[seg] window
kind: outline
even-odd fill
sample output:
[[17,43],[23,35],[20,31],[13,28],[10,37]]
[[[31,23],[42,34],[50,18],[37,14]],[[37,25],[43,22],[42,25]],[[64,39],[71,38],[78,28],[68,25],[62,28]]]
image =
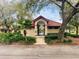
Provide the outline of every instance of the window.
[[48,29],[58,29],[60,27],[58,26],[48,26]]

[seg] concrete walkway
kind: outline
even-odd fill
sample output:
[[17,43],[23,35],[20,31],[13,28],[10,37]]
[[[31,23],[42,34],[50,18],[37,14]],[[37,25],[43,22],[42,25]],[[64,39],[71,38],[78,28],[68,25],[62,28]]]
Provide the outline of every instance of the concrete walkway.
[[45,41],[45,37],[43,36],[36,36],[36,44],[35,42],[36,46],[38,44],[46,44]]
[[0,59],[79,59],[79,46],[60,46],[62,45],[58,46],[48,46],[42,45],[32,46],[28,46],[18,45],[20,46],[13,45],[7,46],[9,45],[5,46],[0,46]]

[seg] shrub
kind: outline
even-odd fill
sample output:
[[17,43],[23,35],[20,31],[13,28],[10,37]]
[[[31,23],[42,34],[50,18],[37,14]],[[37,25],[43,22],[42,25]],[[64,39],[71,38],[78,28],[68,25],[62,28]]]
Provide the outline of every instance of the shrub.
[[69,43],[72,43],[72,40],[68,40]]
[[68,39],[70,40],[63,40],[63,43],[68,43],[66,44],[71,43],[72,43],[72,40]]
[[0,41],[1,43],[10,44],[11,42],[10,37],[13,35],[10,33],[0,33]]
[[64,37],[70,36],[71,37],[79,37],[79,35],[73,34],[72,34],[65,32],[64,35]]
[[46,35],[58,36],[58,33],[49,33]]
[[25,37],[25,40],[26,44],[32,44],[36,43],[36,38],[34,37],[29,36]]
[[13,36],[11,38],[12,42],[17,42],[25,39],[22,34],[21,35],[18,31],[17,33],[13,33]]
[[75,38],[78,37],[79,37],[79,35],[71,34],[70,35],[70,36]]
[[48,44],[52,44],[54,40],[55,42],[58,38],[58,36],[47,35],[46,37],[45,35],[45,42]]
[[48,35],[44,37],[47,39],[55,40],[59,37],[56,36]]
[[24,37],[21,33],[17,32],[15,33],[0,33],[0,42],[6,44],[10,44],[14,42],[21,42],[22,41],[27,44],[32,44],[36,43],[36,40],[35,39],[37,38],[29,36]]
[[65,32],[64,35],[64,37],[66,37],[70,35],[70,33]]
[[18,33],[1,33],[0,36],[0,41],[1,43],[10,44],[13,42],[17,42],[24,39],[25,38],[21,35],[23,34],[21,34],[17,32]]

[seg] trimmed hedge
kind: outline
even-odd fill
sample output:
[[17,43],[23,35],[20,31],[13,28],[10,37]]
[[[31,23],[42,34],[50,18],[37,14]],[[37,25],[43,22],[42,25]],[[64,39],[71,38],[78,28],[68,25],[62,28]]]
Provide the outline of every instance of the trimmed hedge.
[[58,33],[49,33],[46,35],[58,36]]
[[70,40],[63,40],[63,43],[68,43],[66,44],[72,43],[72,40],[68,39]]
[[70,36],[71,37],[79,37],[79,35],[73,34],[72,34],[65,32],[64,35],[64,37]]
[[57,36],[48,35],[44,37],[47,39],[49,39],[54,40],[58,38]]

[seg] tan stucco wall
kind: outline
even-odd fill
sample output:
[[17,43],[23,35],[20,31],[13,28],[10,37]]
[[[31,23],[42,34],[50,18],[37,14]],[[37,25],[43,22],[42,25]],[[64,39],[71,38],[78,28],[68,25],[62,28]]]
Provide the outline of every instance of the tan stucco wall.
[[[27,30],[27,36],[36,36],[36,34],[37,32],[33,29],[29,30]],[[58,33],[59,31],[59,29],[47,29],[47,33]]]
[[[30,29],[26,30],[27,34],[27,36],[36,36],[37,35],[37,31],[33,28],[34,29]],[[59,29],[44,29],[47,30],[46,33],[46,34],[49,33],[58,33],[59,31]],[[21,34],[23,34],[23,30],[21,30]],[[0,32],[1,32],[1,31],[0,30]]]
[[35,36],[35,30],[33,29],[29,29],[31,30],[27,30],[27,36]]
[[[35,36],[35,32],[36,34],[35,29],[27,29],[26,32],[27,32],[27,36]],[[23,30],[21,30],[21,34],[23,34]]]
[[49,29],[48,28],[47,33],[58,33],[59,31],[59,29]]
[[[37,34],[37,24],[40,20],[41,21],[45,23],[45,35],[47,35],[47,33],[58,33],[59,31],[59,29],[47,29],[47,21],[46,21],[42,19],[41,19],[35,22],[35,28],[30,29],[26,29],[27,35],[28,36],[36,36]],[[23,35],[23,30],[25,29],[22,29],[21,32]],[[1,25],[0,27],[1,29]]]

